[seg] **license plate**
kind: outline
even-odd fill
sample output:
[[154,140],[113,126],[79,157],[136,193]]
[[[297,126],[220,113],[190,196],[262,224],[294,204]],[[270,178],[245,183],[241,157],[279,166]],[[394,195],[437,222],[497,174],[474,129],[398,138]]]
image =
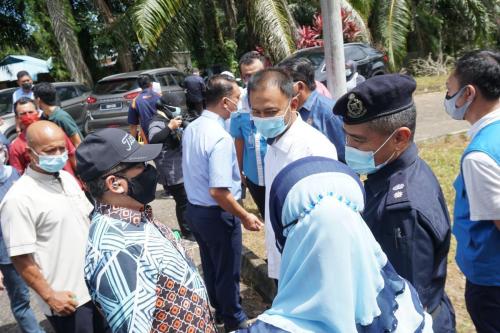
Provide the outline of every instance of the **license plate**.
[[100,109],[103,110],[121,109],[122,107],[122,103],[120,102],[118,103],[113,103],[101,104]]

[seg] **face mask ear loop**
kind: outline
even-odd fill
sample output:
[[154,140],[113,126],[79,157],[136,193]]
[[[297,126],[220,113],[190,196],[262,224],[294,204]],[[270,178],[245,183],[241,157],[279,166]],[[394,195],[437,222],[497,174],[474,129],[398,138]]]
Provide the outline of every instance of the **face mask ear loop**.
[[374,157],[376,153],[391,139],[394,134],[395,133],[396,133],[398,129],[396,129],[396,130],[391,133],[391,134],[384,142],[373,154]]

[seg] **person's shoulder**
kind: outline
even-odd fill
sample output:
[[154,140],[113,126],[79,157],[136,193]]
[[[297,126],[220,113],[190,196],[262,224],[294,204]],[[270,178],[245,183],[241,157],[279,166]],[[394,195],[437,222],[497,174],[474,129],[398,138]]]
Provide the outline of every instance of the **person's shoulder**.
[[316,96],[317,102],[323,109],[329,109],[329,110],[333,115],[333,111],[332,110],[335,103],[336,102],[332,99],[325,96],[318,92],[316,92]]
[[52,115],[54,119],[65,120],[65,121],[70,119],[73,120],[73,119],[69,113],[62,108],[60,107],[58,107],[52,114]]
[[15,201],[19,201],[28,198],[32,197],[36,197],[40,194],[36,191],[34,191],[34,185],[37,183],[34,179],[25,173],[18,178],[13,184],[7,193],[2,201],[2,203],[6,202],[10,200]]

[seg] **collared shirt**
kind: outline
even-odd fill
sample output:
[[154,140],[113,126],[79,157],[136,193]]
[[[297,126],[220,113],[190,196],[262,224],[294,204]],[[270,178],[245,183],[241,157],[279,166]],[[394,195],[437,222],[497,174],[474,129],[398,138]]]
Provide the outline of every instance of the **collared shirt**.
[[267,149],[267,140],[257,131],[251,116],[248,101],[247,91],[245,88],[238,104],[238,111],[231,115],[231,119],[230,134],[236,139],[241,139],[244,141],[243,162],[243,172],[248,179],[253,183],[260,186],[264,186],[264,159]]
[[216,332],[210,317],[208,298],[203,281],[181,244],[176,240],[170,229],[154,220],[150,206],[143,212],[115,206],[105,205],[98,202],[93,213],[86,254],[85,277],[93,301],[102,311],[113,332]]
[[270,278],[278,279],[281,260],[281,256],[276,246],[274,232],[270,220],[268,199],[273,180],[280,171],[289,164],[301,158],[309,156],[321,156],[333,159],[337,159],[337,152],[335,147],[324,135],[314,128],[306,123],[299,117],[297,118],[287,131],[279,138],[268,145],[268,150],[265,159],[265,178],[266,190],[265,213],[265,239],[268,262],[268,274]]
[[[8,191],[14,183],[16,181],[20,178],[19,173],[15,169],[10,166],[3,166],[4,172],[8,172],[10,173],[5,180],[0,181],[0,201],[3,199]],[[1,228],[0,229],[0,264],[10,264],[11,262],[6,248],[3,239]],[[0,223],[1,226],[1,220]]]
[[225,129],[224,124],[224,119],[215,113],[207,110],[205,110],[199,118],[194,121],[185,129],[183,137],[183,156],[182,165],[184,172],[184,183],[189,202],[192,204],[203,206],[217,206],[218,204],[211,196],[209,192],[209,188],[225,188],[229,189],[236,200],[239,200],[241,195],[241,183],[240,176],[233,139]]
[[151,88],[143,90],[137,97],[133,99],[128,111],[128,123],[131,125],[140,125],[143,131],[148,138],[149,124],[151,120],[155,114],[157,109],[156,105],[161,96],[153,91]]
[[408,280],[416,289],[424,307],[432,312],[443,299],[447,267],[447,257],[450,245],[451,231],[450,220],[445,199],[438,181],[431,169],[423,160],[418,157],[418,148],[413,142],[398,158],[367,178],[364,184],[366,193],[366,204],[362,215],[364,219],[398,274]]
[[[500,165],[486,153],[475,151],[466,155],[462,163],[462,168],[470,209],[470,217],[472,221],[491,220],[500,220]],[[473,124],[468,133],[472,140],[479,131],[488,125],[494,122],[500,121],[500,108],[489,113]]]
[[12,96],[13,108],[12,112],[13,111],[14,113],[14,105],[20,98],[25,97],[29,98],[33,100],[34,100],[34,94],[33,90],[28,91],[30,92],[25,92],[21,87],[14,91],[14,92]]
[[[9,163],[22,175],[26,169],[31,161],[29,152],[27,150],[27,143],[25,130],[19,134],[19,136],[9,145]],[[75,156],[75,152],[76,150],[70,139],[65,135],[66,147],[67,153],[70,158]],[[73,169],[69,160],[68,160],[63,169],[75,177]]]
[[[80,306],[91,300],[84,279],[84,267],[85,251],[90,223],[89,217],[92,207],[74,178],[65,171],[60,171],[58,177],[38,172],[28,167],[25,173],[11,188],[0,205],[0,215],[1,225],[6,247],[10,257],[28,254],[32,254],[34,259],[51,288],[57,291],[72,291],[75,295]],[[36,294],[45,315],[52,315],[51,308]]]
[[83,136],[74,119],[65,111],[60,107],[56,107],[52,113],[48,116],[43,112],[40,119],[50,121],[56,124],[63,129],[63,130],[68,137],[78,134],[81,139],[83,139]]
[[340,161],[345,161],[345,136],[343,128],[343,123],[341,118],[333,113],[332,111],[335,101],[324,96],[318,93],[318,91],[314,90],[303,105],[299,110],[299,113],[304,121],[311,125],[325,135],[335,145]]

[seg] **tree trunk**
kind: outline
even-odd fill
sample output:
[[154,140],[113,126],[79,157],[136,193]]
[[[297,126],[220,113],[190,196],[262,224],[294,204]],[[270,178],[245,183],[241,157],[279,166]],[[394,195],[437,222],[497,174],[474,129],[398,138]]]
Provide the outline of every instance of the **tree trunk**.
[[[134,65],[131,52],[128,48],[129,43],[123,34],[117,29],[114,32],[116,35],[118,41],[117,46],[118,53],[118,57],[117,61],[120,67],[121,71],[125,72],[134,71]],[[105,0],[93,0],[95,6],[103,17],[106,24],[108,28],[115,22],[115,18]]]
[[203,12],[205,22],[204,26],[206,30],[206,37],[209,42],[210,40],[209,46],[211,44],[209,51],[210,56],[215,64],[222,65],[228,65],[228,58],[224,43],[223,33],[222,32],[219,21],[217,18],[216,9],[216,5],[215,0],[203,0],[204,5]]
[[235,39],[235,35],[237,27],[237,15],[236,8],[234,0],[222,0],[223,5],[225,14],[229,25],[230,39]]
[[73,80],[91,86],[93,85],[93,80],[90,72],[83,58],[77,37],[67,17],[67,16],[72,14],[65,11],[65,3],[61,0],[46,0],[46,3],[53,30],[66,66]]

